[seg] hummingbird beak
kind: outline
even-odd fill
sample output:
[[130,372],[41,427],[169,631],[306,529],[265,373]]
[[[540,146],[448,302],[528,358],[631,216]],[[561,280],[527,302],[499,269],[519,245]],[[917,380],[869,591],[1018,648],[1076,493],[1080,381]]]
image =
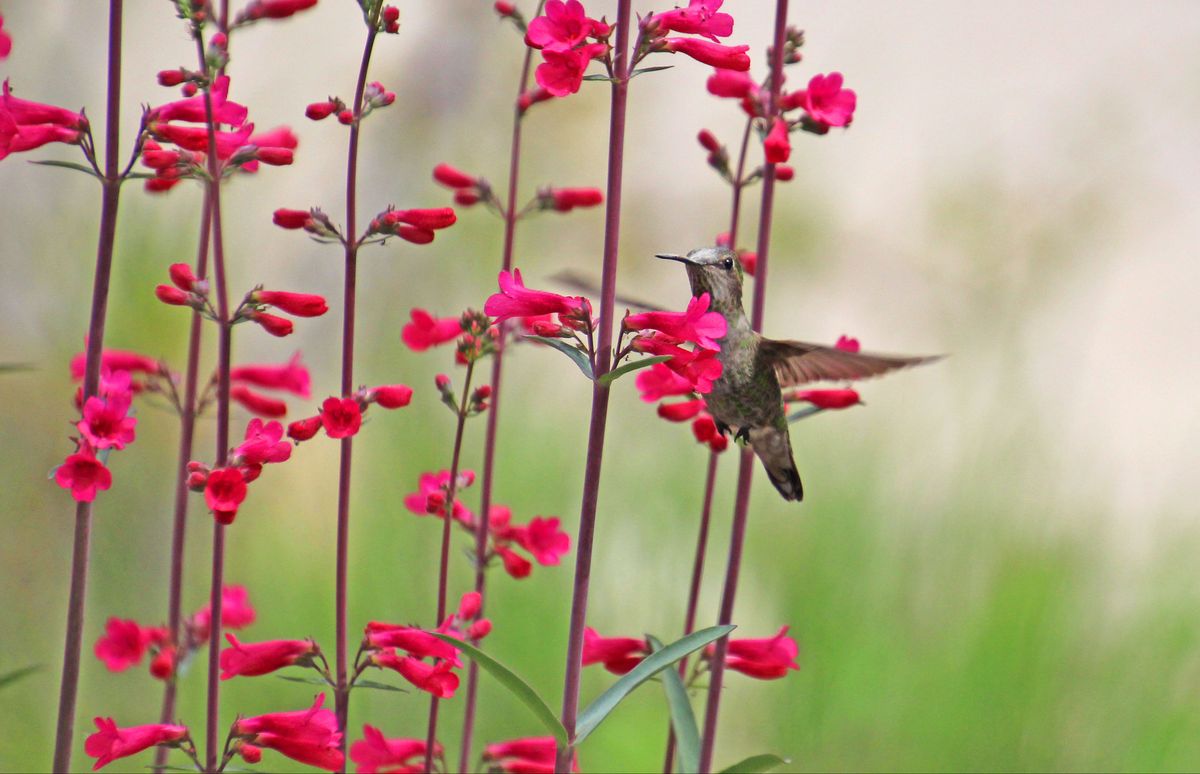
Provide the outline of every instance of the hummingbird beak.
[[656,254],[655,257],[661,259],[675,261],[690,265],[694,263],[686,257],[674,254]]

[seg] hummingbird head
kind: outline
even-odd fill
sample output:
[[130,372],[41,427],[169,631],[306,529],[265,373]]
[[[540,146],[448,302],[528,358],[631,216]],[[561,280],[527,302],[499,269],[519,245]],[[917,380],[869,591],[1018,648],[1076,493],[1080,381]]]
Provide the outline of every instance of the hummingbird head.
[[735,252],[725,247],[715,246],[694,249],[685,256],[658,253],[657,258],[677,261],[684,264],[688,275],[693,295],[697,297],[706,292],[711,296],[711,309],[724,313],[741,312],[742,306],[743,267]]

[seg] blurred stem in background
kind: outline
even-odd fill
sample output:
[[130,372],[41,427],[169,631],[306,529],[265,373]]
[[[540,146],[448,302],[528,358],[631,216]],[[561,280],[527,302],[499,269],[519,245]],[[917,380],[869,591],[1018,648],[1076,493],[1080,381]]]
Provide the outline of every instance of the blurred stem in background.
[[[109,10],[107,83],[104,172],[101,179],[102,203],[82,394],[81,406],[98,391],[120,190],[122,179],[118,159],[120,107],[123,0],[110,0]],[[53,766],[55,772],[70,771],[84,617],[93,502],[77,502],[73,545],[71,577]]]
[[[356,306],[356,276],[358,241],[356,218],[357,174],[358,152],[365,86],[371,56],[379,27],[379,15],[382,3],[376,3],[366,20],[368,30],[358,73],[353,106],[354,120],[350,127],[347,157],[346,190],[346,232],[343,238],[345,249],[341,386],[341,396],[345,397],[353,393],[354,337]],[[337,513],[335,602],[336,654],[336,713],[339,727],[343,734],[341,746],[344,755],[346,747],[349,688],[347,677],[347,613],[348,551],[352,454],[352,436],[341,439]]]
[[[188,477],[188,464],[192,459],[199,363],[203,318],[198,310],[193,312],[189,337],[183,401],[180,407],[180,435],[174,508],[168,607],[168,626],[171,645],[178,648],[181,640],[181,609],[183,566],[189,496]],[[209,188],[205,187],[200,229],[194,273],[199,280],[206,279],[212,211]],[[170,724],[174,718],[178,675],[174,667],[165,685],[160,720],[160,724]],[[166,764],[169,748],[157,745],[155,755],[155,769],[161,771]]]
[[[713,497],[720,453],[710,449],[701,513],[700,524],[686,608],[683,637],[694,631],[698,599],[701,588],[711,518]],[[753,122],[753,117],[747,119],[744,131],[736,170],[731,182],[732,193],[730,223],[728,238],[730,249],[736,250],[740,216],[741,197],[745,186],[745,164]],[[673,727],[669,722],[667,746],[664,763],[664,774],[672,772],[676,740]],[[678,671],[682,679],[686,677],[689,659],[685,656],[679,663]]]
[[[500,343],[493,356],[491,376],[491,406],[488,415],[484,447],[480,506],[476,530],[475,561],[476,568],[474,590],[481,595],[481,605],[487,605],[485,596],[487,550],[493,483],[495,452],[497,441],[505,323],[501,323]],[[520,105],[520,98],[528,87],[533,49],[526,45],[516,98],[513,102],[513,119],[506,205],[504,213],[504,236],[501,267],[502,271],[512,271],[515,232],[518,214],[516,201],[521,155],[522,121],[525,112]],[[459,764],[459,774],[466,774],[469,766],[476,707],[479,669],[473,659],[469,665]],[[546,0],[540,0],[534,13],[533,19],[541,15]]]
[[[628,64],[631,0],[619,0],[616,24],[616,43],[613,60],[605,229],[599,321],[599,339],[596,354],[595,373],[577,549],[562,709],[562,722],[569,738],[573,743],[578,707],[584,633],[592,552],[610,388],[598,379],[610,370],[612,358],[611,348],[618,253],[627,95],[629,82]],[[570,771],[574,744],[559,747],[556,763],[556,771]]]
[[[725,581],[717,624],[731,623],[744,544],[754,463],[754,452],[748,446],[741,450],[734,513]],[[757,246],[757,258],[751,324],[754,331],[762,331],[776,173],[776,164],[764,158],[763,186]],[[701,772],[711,772],[721,693],[729,639],[725,637],[717,641],[712,661],[699,767]],[[783,64],[787,25],[787,0],[777,0],[773,45],[771,51],[770,101],[765,112],[768,127],[780,113],[779,103],[783,78]]]

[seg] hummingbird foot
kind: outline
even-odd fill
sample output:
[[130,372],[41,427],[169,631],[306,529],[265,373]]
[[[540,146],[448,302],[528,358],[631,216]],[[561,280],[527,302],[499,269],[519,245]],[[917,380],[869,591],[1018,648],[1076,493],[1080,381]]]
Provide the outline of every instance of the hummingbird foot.
[[729,425],[721,421],[714,418],[714,423],[718,432],[719,433],[724,436],[729,435],[732,429]]
[[746,444],[750,443],[750,435],[749,437],[750,428],[746,427],[741,427],[734,436],[735,442],[739,442]]

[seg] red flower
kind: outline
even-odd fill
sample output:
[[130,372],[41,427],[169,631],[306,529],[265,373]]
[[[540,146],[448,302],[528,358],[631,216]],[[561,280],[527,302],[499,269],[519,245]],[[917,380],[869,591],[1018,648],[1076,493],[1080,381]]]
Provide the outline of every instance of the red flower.
[[169,679],[174,672],[176,667],[177,657],[176,647],[167,645],[161,648],[151,661],[149,667],[150,674],[157,679],[164,680]]
[[191,266],[185,263],[176,263],[170,265],[168,273],[173,284],[180,289],[184,291],[191,292],[197,280]]
[[552,205],[555,210],[561,212],[568,212],[577,207],[590,207],[599,205],[604,201],[603,193],[597,188],[558,188],[549,190],[549,195],[552,200]]
[[462,667],[458,649],[427,632],[416,627],[390,624],[372,621],[366,626],[365,639],[371,648],[381,649],[400,648],[416,659],[433,658],[446,660],[456,667]]
[[415,244],[427,244],[433,241],[435,237],[434,231],[427,229],[405,224],[402,224],[395,227],[396,235],[405,240]]
[[316,6],[317,0],[252,0],[241,13],[248,20],[256,20],[264,18],[275,19],[287,18],[298,12]]
[[852,338],[845,335],[841,335],[835,344],[835,348],[844,351],[852,353],[858,353],[860,350],[860,343],[856,338]]
[[275,750],[285,756],[301,763],[332,772],[341,771],[344,763],[344,756],[340,749],[341,733],[335,734],[335,740],[316,743],[306,738],[268,733],[262,733],[255,737],[253,746]]
[[553,99],[555,95],[551,93],[546,89],[540,86],[533,89],[522,92],[519,96],[517,102],[518,110],[523,115],[532,105]]
[[795,640],[786,636],[789,626],[784,626],[771,638],[758,638],[730,639],[725,663],[728,668],[759,679],[777,679],[785,676],[789,670],[799,670],[799,665],[796,661],[798,653],[798,646]]
[[584,42],[586,38],[596,33],[598,26],[596,21],[587,17],[582,4],[577,0],[548,0],[543,15],[529,21],[525,41],[528,46],[539,49],[554,50],[564,50],[571,49]]
[[[151,133],[158,139],[194,152],[207,152],[209,145],[208,130],[202,126],[186,126],[156,121],[151,123]],[[246,145],[255,126],[248,123],[231,132],[219,131],[215,134],[218,159],[227,159],[235,152]]]
[[97,759],[92,770],[97,770],[117,759],[130,756],[157,745],[175,746],[188,737],[188,729],[184,726],[161,724],[155,724],[118,728],[112,718],[95,717],[94,721],[98,730],[85,739],[85,750],[86,754]]
[[546,566],[559,565],[561,555],[570,549],[570,536],[559,528],[560,519],[536,517],[526,526],[513,529],[513,540],[532,554],[539,564]]
[[[101,361],[101,371],[116,372],[142,372],[155,373],[159,371],[159,364],[157,360],[134,352],[111,349],[107,349],[102,352]],[[83,379],[86,363],[86,353],[75,354],[70,363],[70,368],[72,379],[79,380]]]
[[635,384],[641,395],[642,400],[648,402],[656,402],[664,397],[675,395],[690,395],[694,390],[692,382],[676,373],[669,368],[663,363],[656,363],[649,368],[641,370],[635,380]]
[[306,108],[305,113],[306,117],[312,120],[322,120],[337,111],[341,109],[341,105],[335,101],[327,100],[327,101],[309,104]]
[[315,743],[321,743],[340,736],[336,717],[332,711],[322,708],[325,697],[324,693],[316,695],[312,706],[303,710],[272,713],[242,718],[236,721],[232,730],[233,734],[239,736],[253,736],[266,733],[292,737],[304,737]]
[[9,154],[34,149],[50,142],[78,143],[82,135],[81,130],[87,126],[87,121],[82,113],[75,113],[60,107],[23,100],[12,96],[8,81],[5,79],[0,97],[0,160]]
[[745,273],[751,276],[755,276],[757,261],[757,256],[756,252],[746,251],[742,251],[738,253],[739,261],[742,263]]
[[686,421],[695,417],[704,410],[706,403],[702,398],[670,404],[663,403],[658,406],[657,412],[660,417],[669,421],[678,422]]
[[[256,613],[248,599],[248,592],[244,586],[236,585],[224,585],[222,589],[222,601],[221,624],[224,629],[239,629],[251,625],[256,619]],[[208,640],[211,621],[211,602],[206,602],[204,606],[191,617],[191,625],[196,633],[196,638],[202,641]]]
[[[557,750],[557,743],[553,736],[522,738],[486,745],[483,755],[484,762],[499,764],[501,770],[508,772],[535,772],[549,774],[555,773],[555,762]],[[571,772],[579,772],[577,750],[572,762]]]
[[3,31],[3,16],[0,14],[0,60],[8,57],[12,48],[12,39],[10,35]]
[[787,401],[806,401],[819,408],[826,409],[844,409],[860,403],[860,397],[855,389],[815,389],[795,391],[788,394]]
[[478,592],[473,591],[464,593],[461,598],[457,615],[462,621],[471,620],[477,617],[482,607],[482,595]]
[[370,399],[386,409],[397,409],[409,405],[413,392],[411,388],[402,384],[375,387],[370,392]]
[[819,125],[826,127],[839,127],[851,125],[856,105],[856,93],[852,90],[843,88],[843,75],[837,71],[826,75],[815,75],[810,81],[807,89],[796,93],[795,98],[805,109],[809,117]]
[[250,465],[258,465],[283,462],[290,458],[292,445],[282,440],[283,430],[281,423],[272,421],[264,424],[261,419],[254,418],[247,425],[244,442],[235,449],[232,456],[241,464]]
[[162,302],[169,305],[187,306],[190,305],[191,295],[188,293],[170,285],[160,284],[155,287],[155,296]]
[[[211,91],[211,97],[214,120],[218,123],[236,127],[243,126],[248,116],[248,109],[244,106],[228,100],[230,77],[222,75],[214,81]],[[161,122],[176,120],[200,123],[207,122],[205,97],[202,93],[193,97],[173,102],[151,109],[147,117],[152,121]],[[203,148],[193,148],[193,150],[206,150],[207,145]]]
[[276,640],[246,644],[240,643],[232,633],[226,633],[225,637],[232,647],[223,650],[220,655],[221,680],[226,680],[236,676],[257,676],[269,673],[288,666],[309,661],[319,651],[313,640]]
[[472,188],[478,185],[479,179],[446,163],[440,163],[433,169],[433,179],[443,185],[453,189]]
[[593,628],[587,627],[585,631],[582,662],[584,666],[602,662],[605,669],[615,674],[625,674],[638,664],[646,654],[650,654],[650,649],[644,640],[626,637],[610,638],[601,637]]
[[[434,513],[441,517],[445,516],[445,497],[450,478],[449,470],[443,470],[437,473],[421,473],[418,492],[407,495],[404,499],[405,506],[412,512],[419,515]],[[453,508],[453,518],[469,526],[473,524],[473,515],[456,496]],[[465,471],[460,475],[459,490],[469,485],[464,478],[468,473],[473,477],[473,471]]]
[[701,35],[715,42],[718,37],[726,37],[732,34],[734,21],[732,15],[716,12],[722,4],[722,0],[691,0],[688,8],[678,8],[652,15],[652,23],[656,23],[660,32],[672,32]]
[[440,698],[452,698],[459,685],[459,677],[452,671],[453,667],[450,661],[440,661],[434,666],[412,657],[402,657],[390,651],[376,651],[370,657],[371,663],[377,666],[394,670],[416,687]]
[[[426,749],[426,741],[417,739],[400,738],[386,739],[380,730],[369,725],[363,725],[364,739],[354,742],[350,749],[350,758],[355,763],[358,774],[377,774],[381,772],[420,771]],[[434,751],[435,755],[442,755],[441,744],[436,744]]]
[[489,297],[485,303],[484,310],[486,314],[496,318],[496,323],[510,318],[551,313],[568,314],[581,310],[586,302],[584,298],[564,296],[546,291],[529,290],[525,287],[519,269],[515,269],[512,273],[505,271],[499,272],[499,282],[500,292]]
[[410,311],[411,322],[402,329],[401,339],[413,351],[423,351],[431,347],[454,340],[463,333],[460,317],[435,318],[424,309],[415,308]]
[[358,402],[353,398],[343,398],[329,397],[322,403],[321,421],[329,437],[336,439],[351,437],[355,435],[361,427],[362,415]]
[[706,86],[709,93],[719,97],[742,99],[757,93],[758,87],[749,75],[743,71],[717,68],[707,81]]
[[98,491],[106,490],[111,487],[112,479],[111,472],[96,458],[93,449],[85,443],[79,447],[79,451],[68,456],[62,465],[57,468],[54,474],[55,481],[60,487],[71,490],[72,497],[78,502],[93,502]]
[[255,159],[269,165],[278,166],[289,165],[293,163],[294,159],[294,153],[291,149],[272,147],[263,147],[257,149],[254,155]]
[[468,630],[468,639],[478,641],[486,637],[490,632],[492,628],[492,624],[490,620],[486,618],[482,618],[472,623]]
[[109,448],[122,449],[135,438],[136,419],[127,415],[132,401],[132,393],[128,391],[113,391],[103,398],[95,396],[88,399],[84,405],[82,419],[75,425],[93,449],[105,449]]
[[458,220],[453,209],[448,207],[440,208],[415,209],[407,210],[394,210],[386,214],[387,220],[393,224],[404,223],[424,230],[437,230],[446,228],[454,224]]
[[585,72],[591,60],[603,56],[608,50],[608,45],[601,43],[593,43],[574,49],[559,50],[548,48],[542,51],[543,62],[536,68],[535,75],[536,82],[553,96],[560,97],[575,93],[579,90]]
[[257,393],[244,385],[239,384],[232,387],[230,394],[231,399],[235,401],[254,414],[267,417],[281,417],[286,415],[287,406],[284,401]]
[[782,164],[778,164],[775,171],[776,181],[785,182],[791,181],[794,177],[794,168],[790,166]]
[[720,69],[744,71],[749,70],[750,62],[747,45],[727,46],[709,41],[692,38],[668,38],[666,42],[666,51],[682,53],[696,60]]
[[532,565],[528,560],[505,546],[497,545],[494,550],[501,558],[505,570],[512,578],[521,579],[526,577],[531,573]]
[[624,322],[625,329],[633,331],[642,330],[656,330],[676,338],[694,342],[704,348],[714,350],[720,348],[716,340],[724,337],[726,333],[726,320],[720,313],[707,311],[709,307],[710,297],[707,292],[691,299],[685,312],[647,312],[628,316]]
[[122,671],[140,662],[147,650],[151,630],[145,629],[134,620],[122,620],[111,616],[106,623],[105,634],[95,642],[94,651],[96,657],[104,663],[109,671],[117,672]]
[[723,452],[728,446],[728,439],[717,430],[714,419],[708,413],[703,413],[693,421],[692,430],[697,442],[708,444],[714,452]]
[[788,136],[788,126],[786,120],[776,117],[770,131],[764,141],[764,150],[766,161],[776,164],[786,162],[790,156],[791,148]]
[[289,335],[293,332],[294,328],[292,321],[286,318],[264,312],[256,311],[250,313],[250,319],[262,326],[266,331],[272,335],[279,337],[283,337]]
[[297,352],[284,364],[253,364],[234,367],[230,373],[231,380],[245,382],[262,388],[286,391],[303,398],[311,398],[311,378],[308,369],[301,362],[301,352]]
[[288,437],[298,442],[309,440],[322,428],[322,419],[319,415],[290,423],[287,431]]
[[235,519],[239,505],[244,501],[247,493],[247,487],[241,471],[237,468],[217,468],[209,474],[204,491],[206,503],[212,511],[217,521],[222,524],[231,524]]
[[285,229],[303,229],[312,218],[310,211],[306,210],[297,210],[281,208],[274,211],[273,216],[273,223]]
[[324,298],[319,295],[281,291],[259,290],[252,293],[252,299],[257,303],[273,306],[295,316],[306,317],[315,317],[323,315],[329,310]]

